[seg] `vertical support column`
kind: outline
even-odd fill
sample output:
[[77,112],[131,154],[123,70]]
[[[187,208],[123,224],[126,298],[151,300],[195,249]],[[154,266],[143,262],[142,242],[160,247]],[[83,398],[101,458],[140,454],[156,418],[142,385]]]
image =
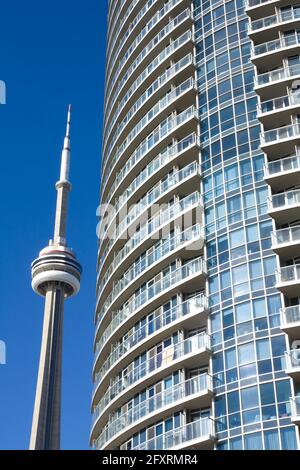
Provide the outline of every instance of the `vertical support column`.
[[63,322],[64,300],[64,290],[63,286],[53,284],[49,286],[45,300],[44,320],[41,351],[35,402],[30,443],[30,450],[58,450],[60,447],[60,424],[61,402],[61,384],[62,362],[62,342]]

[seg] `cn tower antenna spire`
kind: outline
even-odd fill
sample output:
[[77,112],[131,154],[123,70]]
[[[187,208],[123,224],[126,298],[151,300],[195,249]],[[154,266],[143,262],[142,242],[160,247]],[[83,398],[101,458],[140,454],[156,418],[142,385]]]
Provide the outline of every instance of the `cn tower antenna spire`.
[[55,222],[54,235],[54,243],[61,245],[66,245],[66,227],[67,219],[68,199],[68,195],[72,188],[69,179],[70,166],[71,152],[70,137],[71,115],[71,105],[69,105],[68,112],[67,120],[66,135],[64,139],[64,142],[61,159],[60,180],[56,183],[57,195],[57,201]]
[[54,236],[47,247],[40,252],[39,257],[32,264],[32,288],[39,295],[45,297],[44,319],[38,377],[30,441],[30,450],[58,450],[60,445],[61,384],[63,321],[64,303],[66,299],[77,294],[80,288],[80,281],[82,269],[73,252],[67,245],[66,236],[66,228],[69,192],[71,191],[71,184],[69,180],[70,162],[71,153],[70,148],[71,105],[69,105],[68,112],[66,133],[62,152],[60,176],[59,180],[56,184],[57,195]]

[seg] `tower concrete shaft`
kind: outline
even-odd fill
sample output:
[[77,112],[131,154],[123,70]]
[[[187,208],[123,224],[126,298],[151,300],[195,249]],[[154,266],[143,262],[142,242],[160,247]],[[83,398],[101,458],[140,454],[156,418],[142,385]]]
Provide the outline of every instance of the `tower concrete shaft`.
[[30,443],[30,450],[60,450],[61,393],[62,373],[63,312],[64,312],[64,300],[78,293],[80,286],[81,266],[77,261],[74,252],[67,246],[66,237],[66,225],[67,219],[68,197],[71,187],[69,180],[70,154],[70,123],[71,109],[69,105],[67,125],[67,130],[62,153],[60,179],[56,184],[57,194],[56,212],[54,234],[54,239],[50,241],[48,246],[40,252],[39,258],[32,263],[32,286],[34,291],[45,298],[44,319],[39,368]]
[[44,320],[41,351],[33,419],[30,445],[30,449],[35,450],[51,450],[60,448],[60,412],[61,392],[62,348],[63,317],[64,303],[64,288],[50,283],[45,298]]

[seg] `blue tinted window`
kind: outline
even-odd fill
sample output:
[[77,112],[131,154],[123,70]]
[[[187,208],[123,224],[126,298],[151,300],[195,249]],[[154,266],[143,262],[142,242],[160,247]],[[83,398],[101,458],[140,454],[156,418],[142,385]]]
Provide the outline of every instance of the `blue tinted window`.
[[269,430],[271,431],[267,431],[264,433],[265,449],[268,450],[278,450],[280,449],[278,433],[278,430]]
[[296,450],[297,448],[297,444],[295,432],[295,428],[293,427],[287,427],[289,428],[284,428],[280,430],[282,446],[283,451],[284,450]]
[[280,402],[288,401],[290,399],[291,393],[290,381],[288,380],[284,380],[282,381],[278,381],[275,383],[277,396],[277,401]]
[[241,390],[241,394],[242,404],[243,409],[251,408],[255,407],[259,405],[259,401],[258,392],[257,386],[248,388]]

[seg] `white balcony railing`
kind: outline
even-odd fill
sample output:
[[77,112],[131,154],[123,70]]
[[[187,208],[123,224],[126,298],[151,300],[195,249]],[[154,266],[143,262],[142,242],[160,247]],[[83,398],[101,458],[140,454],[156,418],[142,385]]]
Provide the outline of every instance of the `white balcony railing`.
[[278,160],[272,162],[268,162],[265,167],[265,177],[270,177],[279,175],[282,173],[294,171],[299,171],[300,169],[300,155],[293,155],[295,156],[288,157]]
[[[185,381],[154,395],[154,396],[135,406],[128,411],[124,412],[120,415],[115,415],[105,427],[98,438],[94,443],[94,448],[101,450],[109,440],[113,438],[117,434],[133,424],[137,421],[143,419],[148,415],[155,412],[159,412],[162,408],[174,405],[178,402],[182,402],[186,398],[196,394],[199,395],[204,394],[205,392],[209,393],[212,389],[212,378],[207,374],[203,374]],[[93,415],[93,420],[92,429],[98,418],[98,409],[96,409]]]
[[281,309],[280,311],[281,323],[283,325],[291,325],[291,326],[295,323],[300,323],[300,305],[296,305],[294,306],[286,307]]
[[[202,258],[197,258],[188,262],[174,271],[161,278],[150,287],[141,293],[134,296],[120,309],[116,312],[114,312],[113,318],[113,322],[116,323],[117,318],[123,319],[120,322],[132,316],[142,306],[173,286],[178,283],[193,275],[200,274],[206,275],[207,271],[207,266],[205,260]],[[97,326],[101,323],[104,313],[101,312],[98,319]]]
[[268,3],[271,1],[269,0],[246,0],[245,3],[245,5],[246,9],[262,5],[263,4]]
[[[112,95],[115,90],[115,85],[122,83],[122,87],[130,78],[145,59],[157,46],[164,38],[172,33],[180,24],[184,23],[187,19],[191,18],[192,13],[191,13],[190,9],[186,9],[185,11],[180,13],[177,17],[173,19],[151,40],[140,53],[137,57],[130,65],[126,70],[125,73],[121,73],[123,66],[124,65],[120,64],[115,72],[113,77],[110,83],[110,87],[108,92],[106,96],[106,103],[108,103]],[[123,79],[119,80],[121,75]]]
[[118,110],[118,105],[124,107],[126,103],[133,94],[139,90],[141,86],[147,78],[154,73],[161,65],[165,61],[169,58],[177,51],[190,41],[193,38],[191,30],[185,32],[169,45],[150,62],[141,73],[126,92],[123,98],[119,96],[123,88],[127,82],[127,79],[123,78],[117,86],[117,88],[113,98],[112,98],[107,110],[105,114],[104,127],[104,135],[105,135],[107,127],[111,121],[110,117],[112,110]]
[[276,271],[276,276],[278,285],[279,284],[283,284],[293,282],[300,282],[300,263],[299,265],[295,265],[282,267]]
[[133,128],[126,136],[125,140],[118,146],[115,152],[113,160],[110,157],[118,139],[121,134],[130,121],[120,123],[106,151],[106,157],[103,162],[103,170],[105,170],[106,164],[110,160],[112,165],[123,156],[123,154],[144,129],[169,106],[189,91],[196,88],[193,78],[189,78],[168,93],[153,106],[145,115],[141,117],[137,124]]
[[[200,144],[199,139],[195,133],[193,133],[182,139],[171,146],[167,147],[144,168],[136,177],[132,182],[118,198],[116,198],[115,207],[116,214],[138,188],[139,188],[155,173],[176,156],[186,151],[194,146],[199,146]],[[126,172],[124,168],[118,173],[109,193],[107,198],[106,207],[104,213],[106,213],[108,209],[108,201],[110,201],[114,192],[118,186],[126,176],[129,170],[126,166]]]
[[291,415],[293,418],[297,418],[296,417],[300,419],[300,396],[290,397],[291,411]]
[[[169,204],[165,205],[158,213],[141,226],[140,230],[135,232],[134,236],[130,236],[125,231],[121,238],[124,239],[129,238],[122,249],[115,253],[112,263],[112,271],[114,271],[120,264],[135,248],[162,228],[167,224],[169,224],[173,219],[181,217],[184,212],[195,207],[203,207],[203,197],[197,191],[185,197],[173,205]],[[104,265],[103,264],[116,239],[111,238],[105,248],[100,260],[100,265]]]
[[[161,75],[155,79],[143,94],[139,96],[124,117],[123,122],[128,122],[144,105],[166,82],[170,80],[187,67],[192,64],[194,64],[194,59],[192,54],[188,54],[169,68]],[[135,81],[126,94],[123,99],[119,102],[113,115],[110,119],[105,134],[103,145],[103,149],[104,149],[110,136],[112,129],[116,124],[117,120],[128,101],[130,99],[137,89],[137,81]]]
[[292,245],[298,243],[300,243],[300,225],[298,226],[294,226],[274,231],[271,235],[272,239],[272,244],[273,248],[278,248],[283,245]]
[[175,447],[181,448],[187,446],[189,441],[206,440],[204,439],[210,440],[214,435],[214,421],[210,418],[204,418],[187,424],[179,428],[176,428],[166,433],[146,441],[138,446],[132,448],[132,450],[169,450]]
[[[137,48],[145,38],[157,25],[175,6],[179,4],[183,0],[170,0],[164,4],[162,8],[157,11],[142,29],[139,33],[131,36],[133,40],[130,45],[126,48],[125,53],[122,57],[118,62],[118,70],[122,69],[127,60],[129,59]],[[119,44],[111,58],[110,63],[108,67],[108,72],[111,72],[110,74],[108,73],[106,79],[107,83],[108,83],[115,64],[117,58],[127,39],[132,32],[131,30],[130,33],[121,38],[119,36]]]
[[292,93],[288,95],[280,97],[270,100],[262,102],[258,104],[257,109],[259,114],[263,114],[268,113],[274,111],[281,111],[288,107],[295,106],[300,106],[300,99],[298,91],[297,93]]
[[300,64],[299,64],[288,66],[281,68],[272,71],[257,75],[254,79],[255,86],[261,86],[270,84],[274,82],[277,82],[289,79],[294,77],[300,75]]
[[269,27],[281,24],[281,23],[288,22],[298,19],[300,19],[300,9],[292,9],[285,11],[279,11],[278,14],[269,16],[264,18],[255,20],[250,23],[248,31],[252,33],[258,30],[262,30]]
[[[172,345],[168,347],[161,352],[150,358],[138,366],[130,370],[127,374],[121,378],[116,378],[115,382],[110,385],[102,397],[97,405],[100,413],[118,396],[132,385],[133,385],[146,376],[154,372],[172,365],[177,360],[182,359],[186,356],[210,349],[210,337],[204,332],[193,337],[186,339],[181,342]],[[94,386],[94,395],[99,386],[102,378],[96,374]]]
[[[163,257],[167,256],[185,245],[190,244],[198,240],[204,239],[204,228],[197,224],[181,232],[171,235],[165,239],[161,239],[159,243],[151,251],[147,251],[145,256],[140,260],[135,263],[114,283],[110,293],[106,298],[102,308],[102,312],[106,311],[109,306],[124,289],[141,275],[147,269],[148,269],[156,263]],[[100,298],[102,292],[100,289],[97,297]]]
[[275,52],[285,48],[291,47],[300,44],[300,38],[296,32],[295,33],[290,35],[284,36],[279,39],[278,39],[261,44],[257,45],[252,48],[252,56],[254,57],[272,52]]
[[291,350],[285,352],[286,369],[289,370],[293,371],[294,370],[300,370],[300,349],[291,349]]
[[[171,326],[175,322],[182,318],[192,314],[199,314],[203,311],[208,311],[208,298],[203,294],[199,294],[166,311],[161,312],[161,308],[157,309],[153,314],[153,320],[133,331],[122,341],[113,346],[110,354],[99,371],[100,375],[104,376],[113,365],[130,350],[150,336],[167,326]],[[95,359],[95,365],[98,358],[98,352],[100,351],[103,344],[103,338],[101,338],[101,342],[97,343]]]
[[266,131],[261,134],[261,145],[273,144],[287,139],[294,138],[299,138],[300,136],[300,125],[298,122],[297,124],[293,124],[279,128]]
[[268,209],[269,211],[273,211],[279,209],[288,209],[291,207],[295,206],[300,205],[300,189],[296,189],[298,190],[294,190],[281,193],[273,195],[269,197],[268,198]]
[[[156,147],[158,144],[177,128],[185,123],[189,120],[194,117],[198,120],[198,113],[196,110],[195,106],[191,106],[173,118],[167,119],[161,123],[161,125],[149,136],[140,143],[140,144],[126,162],[123,168],[127,170],[126,172],[130,171],[140,160],[146,156],[146,154]],[[114,158],[111,163],[110,170],[106,175],[103,181],[103,187],[107,185],[107,182],[112,173],[117,162]]]
[[[117,223],[116,219],[112,218],[106,230],[103,235],[104,240],[107,236],[113,240],[116,240],[123,231],[137,218],[150,207],[158,201],[162,196],[170,191],[173,187],[186,180],[198,174],[200,175],[198,163],[196,161],[189,164],[183,168],[171,174],[165,179],[160,181],[153,187],[135,204],[129,209],[127,215]],[[115,225],[113,225],[113,221],[115,221]],[[113,231],[114,226],[115,230]]]

